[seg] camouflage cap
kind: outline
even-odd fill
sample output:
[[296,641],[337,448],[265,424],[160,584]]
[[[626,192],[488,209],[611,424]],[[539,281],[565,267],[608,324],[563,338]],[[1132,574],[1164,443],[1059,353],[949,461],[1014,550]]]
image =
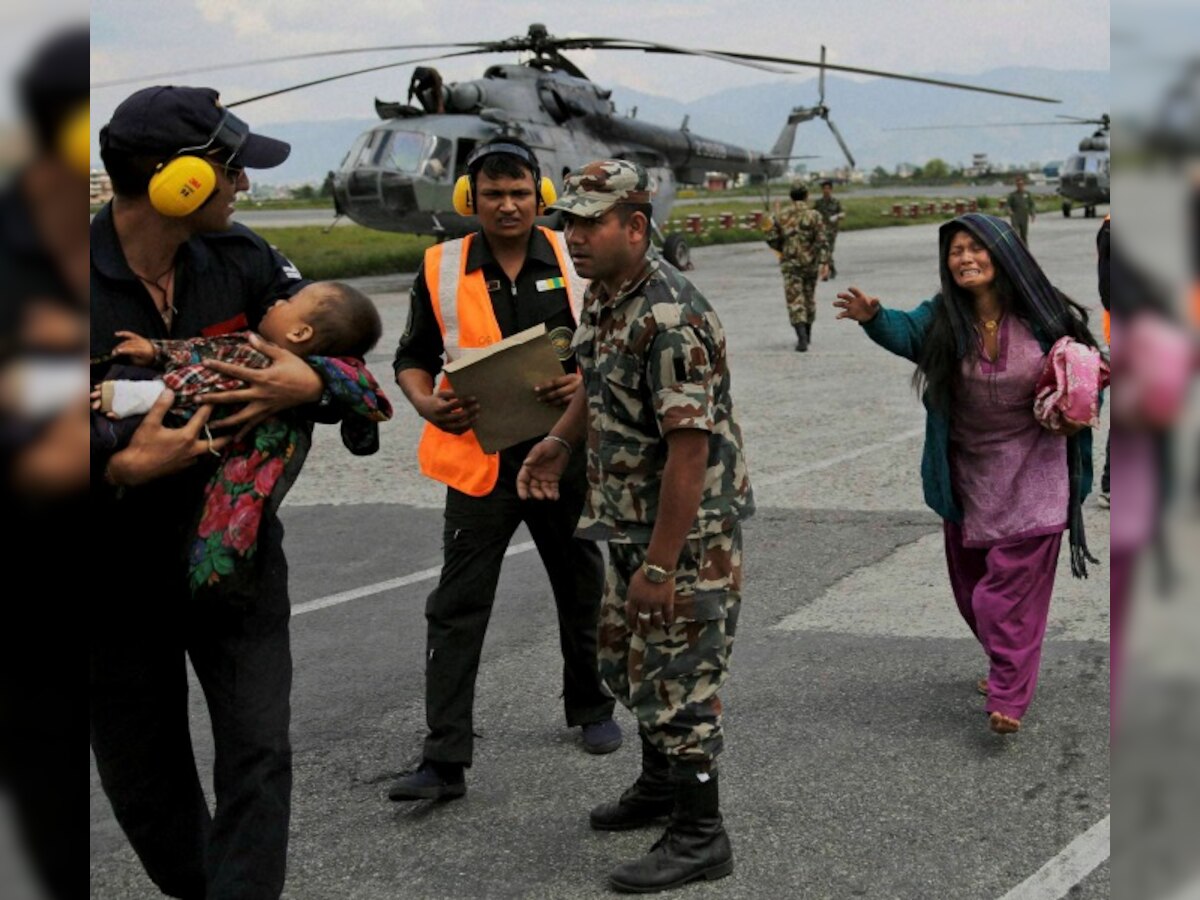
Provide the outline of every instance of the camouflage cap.
[[610,159],[590,163],[568,174],[565,179],[562,194],[548,209],[555,209],[585,218],[598,218],[618,203],[649,203],[651,198],[650,179],[643,167],[631,161]]

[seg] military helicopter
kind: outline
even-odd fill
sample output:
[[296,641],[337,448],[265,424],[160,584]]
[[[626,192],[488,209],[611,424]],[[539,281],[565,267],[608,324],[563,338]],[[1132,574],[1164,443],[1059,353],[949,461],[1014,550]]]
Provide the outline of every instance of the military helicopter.
[[[400,45],[287,56],[236,64],[241,66],[379,50],[446,49],[452,52],[338,74],[227,103],[231,108],[342,78],[395,67],[475,54],[528,53],[523,63],[490,65],[480,79],[446,84],[436,69],[421,65],[413,71],[405,102],[374,101],[380,124],[358,136],[332,176],[336,212],[370,228],[448,238],[465,234],[477,228],[474,219],[453,212],[452,198],[455,181],[466,172],[466,160],[474,146],[497,136],[517,136],[536,149],[543,173],[557,183],[565,173],[597,158],[624,158],[642,163],[658,186],[653,202],[656,223],[665,223],[680,184],[702,184],[706,172],[745,173],[758,182],[785,174],[799,125],[807,121],[823,119],[852,167],[855,162],[824,101],[825,70],[865,74],[1050,103],[1058,100],[941,80],[827,63],[823,47],[819,62],[726,51],[693,49],[624,38],[552,36],[542,24],[532,24],[526,34],[498,41]],[[617,114],[610,91],[594,83],[559,51],[594,49],[697,56],[792,75],[797,67],[816,67],[820,70],[818,104],[791,109],[771,150],[765,153],[692,133],[686,120],[676,129]],[[664,237],[654,225],[665,257],[680,268],[689,268],[689,250],[681,234]],[[140,81],[224,68],[213,66],[141,77]]]
[[1098,119],[1064,115],[1056,116],[1057,121],[1008,122],[967,125],[914,126],[884,130],[893,131],[932,130],[971,128],[1062,126],[1097,125],[1098,129],[1090,136],[1080,141],[1077,152],[1069,156],[1060,169],[1057,193],[1063,198],[1062,209],[1064,217],[1070,217],[1075,203],[1084,205],[1084,217],[1095,217],[1097,204],[1110,203],[1110,161],[1108,135],[1110,130],[1110,115],[1104,112]]
[[1070,217],[1074,203],[1083,204],[1085,218],[1095,217],[1097,204],[1110,203],[1110,158],[1109,145],[1110,117],[1106,112],[1098,119],[1075,118],[1074,124],[1095,124],[1100,126],[1092,135],[1081,140],[1078,146],[1078,152],[1069,156],[1060,171],[1060,180],[1057,192],[1063,197],[1062,210],[1064,217]]

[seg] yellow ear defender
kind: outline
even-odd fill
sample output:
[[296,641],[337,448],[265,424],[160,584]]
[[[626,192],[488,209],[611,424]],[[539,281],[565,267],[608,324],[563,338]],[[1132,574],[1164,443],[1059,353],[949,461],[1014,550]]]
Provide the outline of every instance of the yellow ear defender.
[[156,211],[167,217],[184,217],[196,211],[208,200],[216,188],[216,173],[211,163],[201,157],[186,155],[177,157],[159,165],[149,183],[148,191],[150,203]]
[[249,137],[249,127],[228,110],[223,110],[223,114],[215,129],[204,144],[179,149],[173,158],[159,165],[150,180],[148,188],[149,199],[154,209],[162,215],[170,217],[184,217],[196,211],[211,197],[216,189],[217,180],[215,168],[203,155],[217,147],[229,152],[226,162],[232,161]]
[[70,167],[81,175],[88,173],[90,166],[90,105],[85,101],[67,117],[58,132],[58,154]]
[[470,176],[462,175],[456,181],[453,192],[452,202],[455,212],[463,216],[474,215],[474,207]]
[[[471,177],[467,174],[458,178],[455,184],[452,201],[455,212],[464,216],[474,215],[475,210],[471,184]],[[548,177],[541,177],[539,185],[538,196],[539,208],[544,208],[554,203],[557,199],[557,193],[553,183]]]
[[557,192],[552,181],[546,177],[542,177],[540,181],[539,190],[539,198],[543,209],[555,203],[558,198]]

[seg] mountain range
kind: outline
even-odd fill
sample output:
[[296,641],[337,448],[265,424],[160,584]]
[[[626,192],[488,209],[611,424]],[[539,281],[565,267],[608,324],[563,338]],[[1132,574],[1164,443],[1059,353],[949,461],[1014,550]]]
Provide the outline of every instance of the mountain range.
[[[1108,71],[1065,71],[1031,67],[993,69],[976,76],[930,73],[926,76],[1063,99],[1063,103],[1052,105],[883,79],[860,82],[827,75],[825,102],[862,170],[881,166],[890,172],[900,163],[922,164],[937,156],[955,167],[970,164],[974,153],[986,153],[992,164],[1046,162],[1065,159],[1094,128],[1087,125],[988,127],[983,123],[1020,122],[1053,122],[1057,113],[1094,119],[1109,111],[1110,76]],[[612,85],[618,114],[626,115],[636,106],[638,119],[677,128],[687,115],[692,133],[765,151],[772,146],[791,107],[815,105],[819,96],[816,77],[725,89],[686,104]],[[337,168],[357,135],[379,121],[370,117],[337,120],[279,123],[262,127],[263,132],[291,142],[294,150],[285,165],[256,174],[256,180],[266,184],[319,183],[330,169]],[[793,154],[816,154],[819,158],[805,161],[810,169],[829,169],[846,164],[834,139],[820,121],[801,125]],[[884,129],[932,125],[976,126],[948,130],[888,131]]]

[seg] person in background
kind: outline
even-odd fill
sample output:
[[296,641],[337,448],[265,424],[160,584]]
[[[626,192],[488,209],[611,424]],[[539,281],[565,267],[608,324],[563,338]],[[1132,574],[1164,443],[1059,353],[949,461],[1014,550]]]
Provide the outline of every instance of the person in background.
[[446,485],[444,561],[439,583],[428,599],[425,695],[428,731],[419,768],[392,782],[390,800],[451,799],[465,795],[464,769],[472,764],[474,747],[473,699],[481,652],[506,549],[517,528],[525,522],[545,566],[555,598],[562,657],[562,693],[567,725],[580,728],[582,749],[595,755],[616,751],[623,737],[612,715],[614,700],[602,686],[597,669],[597,619],[603,582],[603,560],[596,542],[573,536],[587,486],[582,459],[577,459],[565,478],[562,497],[552,504],[528,503],[517,496],[516,477],[532,440],[491,455],[484,453],[470,428],[479,409],[472,397],[458,397],[445,379],[434,387],[444,361],[455,358],[466,348],[484,346],[543,322],[559,354],[564,374],[536,389],[540,401],[565,407],[581,383],[572,344],[585,286],[573,270],[561,234],[533,224],[544,203],[540,171],[534,151],[517,139],[501,138],[479,146],[468,159],[470,196],[480,230],[462,239],[439,244],[429,249],[412,288],[409,321],[393,362],[398,385],[426,423],[418,452],[422,473]]

